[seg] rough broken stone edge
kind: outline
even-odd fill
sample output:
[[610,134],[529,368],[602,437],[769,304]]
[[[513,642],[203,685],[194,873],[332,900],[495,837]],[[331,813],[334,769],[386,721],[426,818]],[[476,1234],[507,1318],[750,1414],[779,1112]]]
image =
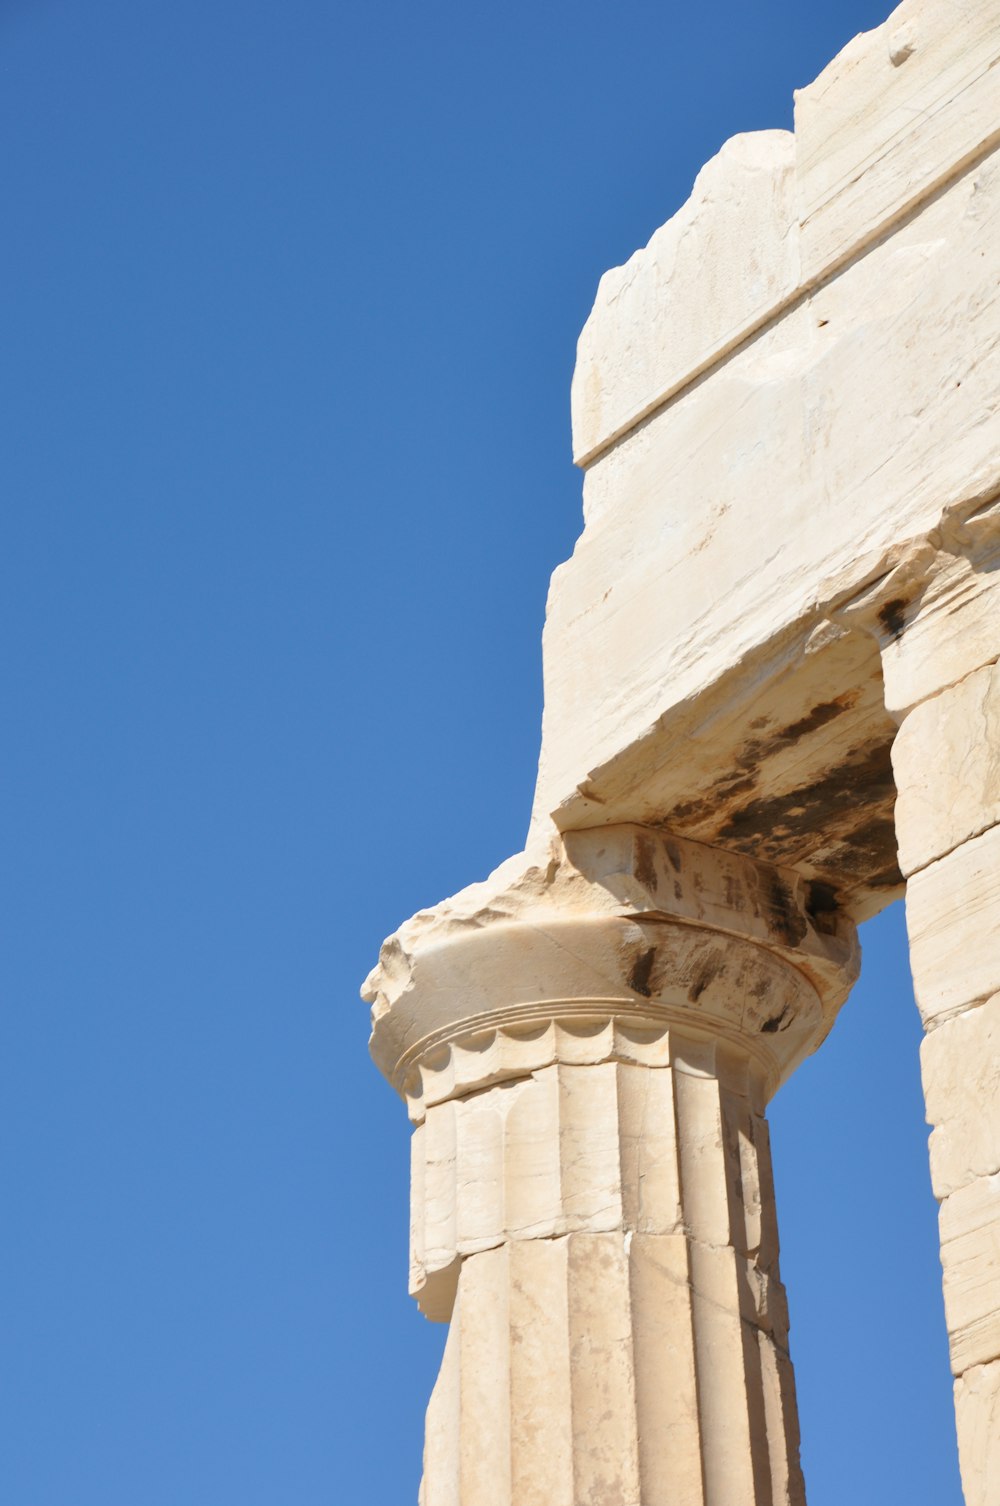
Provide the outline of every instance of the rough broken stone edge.
[[999,128],[972,150],[915,189],[912,195],[867,228],[859,238],[827,258],[819,267],[762,311],[708,349],[702,359],[691,366],[688,371],[634,410],[598,442],[581,451],[573,446],[573,462],[582,469],[587,469],[642,423],[659,411],[814,294],[853,263],[859,260],[908,220],[916,216],[930,199],[971,172],[1000,146]]

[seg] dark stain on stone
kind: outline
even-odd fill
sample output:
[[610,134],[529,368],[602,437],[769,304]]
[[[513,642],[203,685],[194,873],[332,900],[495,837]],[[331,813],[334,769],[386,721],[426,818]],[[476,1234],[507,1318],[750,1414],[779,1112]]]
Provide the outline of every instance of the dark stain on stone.
[[[768,771],[768,758],[805,740],[817,750],[829,745],[822,730],[858,704],[859,691],[852,691],[816,703],[809,712],[768,734],[759,716],[727,771],[696,795],[664,812],[659,823],[666,834],[677,833],[773,864],[798,866],[807,862],[818,885],[811,918],[818,931],[834,928],[834,914],[828,903],[849,908],[858,890],[890,892],[903,885],[897,862],[893,809],[896,793],[889,753],[892,733],[888,724],[865,734],[865,740],[830,751],[837,759],[798,788],[775,794]],[[899,629],[905,602],[898,601],[887,627]],[[745,898],[755,910],[758,898],[752,887]],[[770,912],[774,907],[761,897],[762,910]]]
[[681,855],[680,850],[676,843],[668,840],[665,844],[666,851],[668,859],[675,872],[679,873],[681,869]]
[[[707,795],[698,799],[679,803],[673,807],[666,824],[686,822],[689,820],[698,821],[717,810],[720,804],[734,795],[746,793],[756,788],[756,777],[741,775],[727,775],[714,783]],[[679,861],[673,865],[679,870]],[[742,758],[745,754],[740,754],[737,759]]]
[[730,772],[715,781],[704,797],[676,805],[668,818],[668,822],[698,822],[709,817],[735,796],[749,793],[757,787],[760,766],[774,753],[793,745],[854,707],[859,697],[853,690],[831,700],[819,703],[806,715],[778,730],[766,738],[750,738],[734,756],[738,772]]
[[767,758],[770,754],[793,745],[823,727],[854,707],[858,699],[858,691],[848,691],[830,700],[818,703],[808,713],[765,737],[749,739],[736,757],[736,764],[745,771],[756,771],[761,761]]
[[674,898],[679,902],[683,897],[683,887],[679,880],[674,880]]
[[791,946],[796,946],[806,934],[808,929],[806,920],[796,904],[790,889],[781,876],[772,870],[760,869],[759,876],[761,895],[765,917],[782,941]]
[[656,947],[649,947],[641,952],[635,961],[628,978],[628,985],[631,990],[649,998],[651,994],[650,980],[656,955]]
[[792,1018],[790,1006],[786,1005],[780,1014],[764,1022],[761,1027],[761,1033],[776,1033],[787,1028]]
[[882,809],[860,809],[859,816],[868,817],[852,829],[842,831],[835,846],[828,849],[824,858],[824,865],[843,879],[854,878],[871,889],[898,888],[904,882],[898,865],[898,855],[894,819]]
[[712,981],[722,970],[723,965],[715,954],[711,954],[698,964],[688,990],[688,998],[690,1002],[696,1003]]
[[639,883],[655,895],[658,883],[655,860],[655,850],[653,840],[644,834],[638,834],[635,840],[635,876]]
[[898,639],[902,633],[906,624],[905,611],[908,604],[904,598],[896,598],[884,605],[880,610],[878,616],[886,632],[894,639]]
[[892,816],[873,818],[860,832],[853,833],[850,839],[857,846],[862,846],[869,864],[874,856],[879,862],[880,869],[892,874],[895,882],[899,882],[898,851],[895,822]]
[[[814,838],[818,835],[841,835],[846,821],[848,831],[855,829],[861,807],[893,802],[895,792],[888,743],[880,743],[852,751],[840,764],[812,783],[786,793],[755,799],[727,817],[717,833],[723,843],[737,844],[751,838],[760,852],[760,838],[764,838],[763,847],[779,851],[787,851],[789,840]],[[765,851],[760,855],[771,857],[773,852]]]
[[[756,773],[744,773],[740,775],[732,775],[724,780],[719,781],[718,792],[722,798],[728,798],[734,795],[746,793],[756,787],[757,782]],[[742,760],[748,756],[745,749],[738,757]]]
[[808,886],[805,908],[817,931],[823,934],[831,935],[836,933],[836,921],[838,905],[836,888],[832,885],[815,879]]
[[804,717],[788,725],[768,741],[775,747],[796,742],[823,726],[853,707],[857,699],[856,693],[850,692],[827,702],[819,703]]

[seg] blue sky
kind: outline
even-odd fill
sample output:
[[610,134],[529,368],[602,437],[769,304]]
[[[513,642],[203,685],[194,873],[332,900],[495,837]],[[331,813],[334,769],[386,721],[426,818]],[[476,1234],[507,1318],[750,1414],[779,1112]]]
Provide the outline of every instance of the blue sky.
[[[10,0],[2,7],[3,395],[7,488],[3,527],[6,878],[0,1121],[3,1190],[0,1498],[11,1506],[312,1506],[415,1501],[424,1408],[444,1337],[406,1297],[407,1129],[404,1113],[366,1058],[367,1014],[356,993],[385,933],[521,847],[530,803],[541,713],[540,635],[548,577],[580,532],[580,477],[569,461],[568,395],[576,339],[603,269],[624,260],[685,198],[698,167],[734,131],[790,125],[792,97],[856,31],[885,19],[881,2],[525,5],[105,0]],[[959,1506],[948,1373],[917,1064],[918,1031],[898,907],[867,929],[865,975],[830,1041],[779,1097],[771,1119],[811,1506]]]

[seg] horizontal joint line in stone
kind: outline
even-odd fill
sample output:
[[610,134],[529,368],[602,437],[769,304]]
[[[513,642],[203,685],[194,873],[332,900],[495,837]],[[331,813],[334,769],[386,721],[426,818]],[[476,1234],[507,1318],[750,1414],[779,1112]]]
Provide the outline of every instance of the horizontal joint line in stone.
[[688,373],[627,419],[598,444],[574,460],[584,470],[608,452],[623,438],[717,370],[731,357],[864,257],[887,237],[921,212],[929,202],[976,168],[1000,146],[999,129],[983,143],[919,189],[914,196],[871,228],[869,233],[846,250],[833,257],[814,274],[776,302],[761,315],[719,345]]

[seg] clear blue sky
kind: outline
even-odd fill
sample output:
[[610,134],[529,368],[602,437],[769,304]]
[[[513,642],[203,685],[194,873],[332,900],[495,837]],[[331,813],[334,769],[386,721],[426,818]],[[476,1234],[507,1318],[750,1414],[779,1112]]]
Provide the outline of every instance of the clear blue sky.
[[[885,18],[881,0],[523,4],[194,0],[8,0],[2,7],[3,314],[5,751],[4,1005],[0,1061],[2,1379],[0,1497],[7,1506],[387,1506],[415,1501],[424,1406],[444,1339],[406,1297],[407,1129],[404,1113],[366,1058],[367,1014],[356,993],[384,934],[413,911],[481,876],[523,841],[539,740],[541,627],[548,576],[580,531],[580,478],[569,462],[568,394],[576,339],[603,269],[625,259],[684,200],[698,167],[734,131],[790,125],[792,97],[855,32]],[[829,1043],[776,1102],[772,1122],[811,1506],[959,1506],[948,1373],[917,1067],[918,1036],[898,908],[868,930],[865,978]]]

